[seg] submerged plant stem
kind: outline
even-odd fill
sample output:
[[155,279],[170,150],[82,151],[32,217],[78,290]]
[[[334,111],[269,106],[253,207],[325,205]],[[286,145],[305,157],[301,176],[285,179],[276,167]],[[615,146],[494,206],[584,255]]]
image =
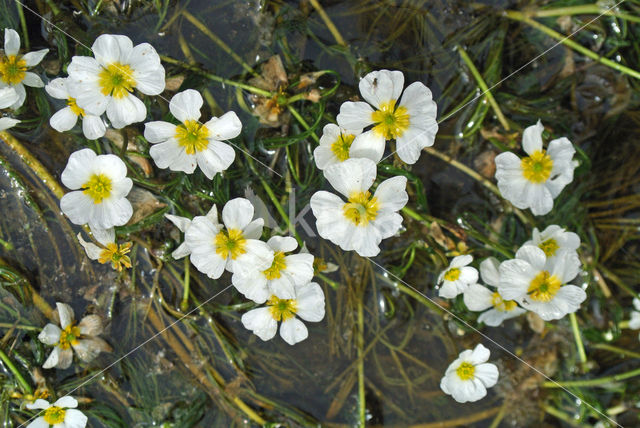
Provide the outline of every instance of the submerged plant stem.
[[540,17],[545,17],[568,16],[584,14],[603,15],[614,16],[632,22],[640,22],[640,17],[634,16],[629,14],[618,12],[612,9],[606,8],[597,4],[586,4],[584,5],[579,5],[564,7],[560,7],[545,9],[541,9],[528,13],[529,16]]
[[363,428],[366,426],[366,406],[365,389],[364,366],[364,358],[363,354],[364,344],[364,330],[363,301],[363,296],[360,296],[357,300],[357,353],[358,363],[357,367],[358,381],[358,390],[359,426]]
[[640,359],[640,353],[632,351],[622,348],[602,343],[597,343],[589,346],[593,348],[604,350],[616,353],[624,357],[627,356],[631,358],[635,358]]
[[587,358],[586,354],[582,340],[575,312],[569,314],[570,321],[578,352],[580,360],[583,364],[587,362]]
[[189,257],[185,257],[184,275],[184,279],[183,286],[184,287],[183,296],[180,306],[181,310],[185,313],[188,308],[188,304],[190,284],[190,261]]
[[31,386],[26,380],[22,374],[9,357],[1,348],[0,350],[0,359],[4,364],[12,373],[15,377],[18,382],[26,393],[31,394],[34,392]]
[[530,18],[525,14],[518,11],[508,10],[504,12],[504,16],[510,19],[522,22],[546,34],[572,49],[592,59],[627,75],[640,80],[640,72],[615,62],[607,58],[601,56],[589,49],[572,40],[568,37]]
[[496,407],[458,418],[422,424],[410,425],[410,428],[442,428],[465,427],[477,422],[488,418],[496,414],[500,411],[500,407]]
[[509,131],[510,127],[504,115],[490,90],[479,71],[478,71],[473,62],[466,52],[461,46],[457,46],[458,53],[469,69],[476,80],[478,85],[482,91],[483,96],[485,96],[489,102],[502,126],[505,130]]
[[570,381],[556,382],[547,381],[543,383],[543,387],[550,388],[573,387],[573,386],[582,387],[600,386],[608,383],[617,382],[637,376],[640,376],[640,368],[627,372],[595,379],[590,379]]
[[318,13],[338,44],[342,46],[347,46],[347,44],[343,38],[339,31],[318,1],[319,0],[309,0],[312,6]]

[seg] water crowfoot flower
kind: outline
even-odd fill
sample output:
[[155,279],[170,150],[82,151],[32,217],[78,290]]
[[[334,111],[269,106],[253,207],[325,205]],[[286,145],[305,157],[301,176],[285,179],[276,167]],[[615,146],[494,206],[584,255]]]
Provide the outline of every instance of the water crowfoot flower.
[[636,311],[632,311],[631,314],[629,322],[629,328],[632,329],[640,329],[640,301],[638,298],[634,298],[632,303]]
[[337,195],[324,191],[316,192],[312,197],[310,203],[314,215],[317,219],[316,226],[321,237],[330,241],[347,251],[355,250],[358,254],[364,257],[376,256],[380,251],[379,245],[382,240],[395,234],[401,227],[402,217],[398,212],[408,202],[408,196],[405,190],[407,181],[405,177],[399,176],[390,178],[380,183],[372,196],[369,190],[376,178],[376,164],[369,159],[350,159],[325,169],[325,177],[336,190],[348,199],[346,203]]
[[295,286],[295,296],[291,299],[281,299],[273,295],[267,302],[267,306],[251,310],[243,315],[241,320],[244,326],[266,342],[275,336],[277,330],[278,322],[282,321],[280,328],[280,335],[288,344],[293,345],[308,338],[308,331],[305,325],[297,317],[309,322],[320,322],[325,316],[325,297],[321,288],[315,281],[307,284]]
[[76,101],[76,105],[91,115],[100,116],[106,112],[108,119],[115,128],[120,129],[130,124],[143,121],[147,113],[144,103],[132,93],[135,89],[146,95],[158,95],[165,89],[165,71],[161,64],[159,55],[149,43],[143,43],[135,46],[127,36],[105,34],[98,37],[91,47],[95,57],[74,56],[68,68],[69,77],[68,86],[70,94]]
[[315,148],[313,153],[315,162],[318,169],[323,170],[331,165],[343,162],[350,158],[368,158],[375,162],[380,161],[379,157],[369,149],[375,143],[370,140],[375,137],[373,133],[368,133],[362,134],[362,129],[354,130],[350,130],[344,129],[334,124],[327,124],[323,129],[323,133],[319,142],[319,146]]
[[130,251],[132,244],[130,241],[120,245],[115,242],[115,230],[112,228],[105,230],[96,229],[92,230],[94,236],[101,246],[85,241],[80,233],[76,236],[83,247],[88,257],[92,260],[98,260],[102,265],[111,262],[113,269],[121,272],[123,268],[131,268],[131,260],[127,255]]
[[62,184],[75,191],[65,194],[59,202],[62,210],[74,224],[80,225],[88,223],[92,230],[101,229],[107,229],[126,224],[133,212],[132,206],[126,197],[133,185],[132,180],[126,177],[127,169],[123,161],[115,155],[97,155],[92,149],[82,149],[71,154],[68,161],[67,165],[61,175]]
[[535,312],[545,321],[559,319],[570,313],[577,311],[581,304],[586,298],[586,292],[579,287],[567,283],[576,277],[580,268],[580,262],[575,252],[562,251],[552,258],[547,258],[543,250],[535,246],[529,245],[521,247],[517,252],[515,259],[503,262],[499,267],[500,281],[498,291],[504,299],[515,300],[521,304],[525,309]]
[[[359,87],[361,95],[368,102],[346,102],[342,104],[337,119],[338,125],[346,129],[361,129],[371,126],[373,127],[362,134],[367,140],[367,144],[362,144],[361,149],[367,149],[369,153],[366,157],[370,158],[377,162],[382,158],[387,140],[395,140],[397,153],[401,160],[412,165],[419,159],[422,149],[433,145],[438,126],[436,121],[437,109],[436,103],[432,99],[431,91],[421,82],[414,82],[403,91],[404,77],[401,71],[378,70],[370,73],[360,80]],[[402,97],[398,103],[401,93]]]
[[502,153],[495,157],[497,183],[502,196],[508,200],[516,207],[522,209],[530,208],[534,215],[544,215],[551,211],[553,204],[553,199],[558,196],[565,186],[573,180],[573,173],[577,164],[572,160],[575,149],[569,140],[564,137],[550,141],[547,151],[543,150],[542,134],[544,127],[539,120],[536,125],[524,129],[522,147],[529,156],[521,159],[512,152]]
[[50,323],[46,325],[37,338],[43,343],[54,346],[53,350],[43,365],[45,369],[56,367],[62,369],[68,368],[72,364],[73,354],[71,349],[75,350],[79,358],[83,361],[88,362],[95,358],[101,352],[111,352],[111,347],[102,339],[97,337],[103,330],[101,318],[97,315],[89,315],[84,317],[79,324],[74,323],[73,309],[68,305],[57,301],[56,305],[62,329],[55,325]]
[[225,171],[233,162],[235,158],[234,148],[220,141],[236,137],[241,133],[242,125],[234,111],[228,112],[219,118],[214,117],[204,124],[199,122],[203,100],[201,95],[195,90],[189,89],[175,95],[171,100],[169,105],[171,114],[183,123],[177,126],[167,122],[157,121],[145,123],[144,137],[153,145],[150,150],[150,154],[159,168],[169,168],[173,171],[182,171],[189,174],[193,173],[197,165],[210,180],[215,174]]
[[78,118],[82,118],[82,128],[84,136],[88,139],[94,139],[101,138],[106,133],[106,127],[104,121],[98,116],[88,113],[77,105],[76,101],[70,94],[67,86],[68,78],[58,78],[49,82],[45,87],[46,92],[53,98],[58,99],[65,100],[68,105],[55,113],[50,119],[50,126],[59,132],[64,132],[70,130],[76,125]]
[[441,285],[439,291],[439,296],[446,298],[454,298],[465,291],[469,285],[476,283],[478,279],[478,272],[475,268],[468,266],[473,260],[472,255],[462,255],[454,257],[449,266],[446,270],[440,273],[437,282]]
[[254,213],[254,207],[246,198],[236,198],[226,203],[222,211],[223,224],[219,224],[215,216],[195,216],[185,234],[185,242],[191,252],[190,259],[194,266],[201,272],[214,279],[219,278],[225,269],[233,273],[238,272],[247,273],[253,270],[266,270],[271,266],[274,258],[274,253],[267,244],[259,240],[262,233],[264,220],[259,218],[252,221]]
[[275,253],[271,266],[263,271],[255,270],[245,273],[239,272],[232,277],[234,287],[248,298],[261,305],[271,296],[281,299],[295,299],[295,286],[307,284],[313,279],[314,271],[313,264],[314,258],[312,254],[304,253],[285,255],[298,247],[295,239],[291,237],[282,237],[274,236],[268,240],[267,244]]
[[[19,55],[20,45],[20,38],[17,32],[12,29],[6,28],[4,36],[4,53],[0,57],[0,89],[10,87],[14,89],[18,97],[8,107],[15,110],[22,106],[26,98],[25,86],[36,87],[40,88],[45,85],[39,76],[32,72],[27,71],[28,67],[33,67],[40,63],[49,50],[45,49],[28,53],[24,55]],[[7,104],[7,99],[14,96],[6,92],[0,92],[0,105]]]
[[580,245],[580,239],[578,235],[572,232],[568,232],[563,228],[557,225],[550,225],[541,232],[536,228],[533,229],[533,233],[532,240],[526,242],[522,245],[533,245],[538,247],[543,250],[547,258],[555,257],[560,252],[565,251],[576,252]]
[[[165,218],[169,220],[182,232],[186,235],[187,230],[191,226],[192,220],[188,218],[169,214],[165,214]],[[186,242],[182,242],[172,253],[172,257],[177,260],[191,254],[191,251],[188,246]],[[215,204],[214,204],[207,214],[204,217],[208,218],[212,223],[217,224],[218,220],[217,208]]]
[[440,387],[446,394],[451,395],[457,402],[462,403],[477,401],[486,396],[487,392],[487,388],[493,387],[497,382],[499,373],[496,365],[487,362],[490,356],[490,351],[483,344],[479,344],[472,350],[466,350],[460,353],[458,358],[450,364],[441,380]]
[[63,396],[52,404],[43,399],[38,399],[33,403],[25,405],[27,408],[44,410],[44,412],[40,412],[42,415],[33,420],[26,428],[48,428],[52,426],[55,428],[83,428],[86,426],[88,419],[82,412],[76,409],[78,404],[77,400],[70,396]]
[[[499,293],[488,288],[480,284],[471,284],[464,292],[463,296],[464,302],[468,309],[472,311],[484,311],[478,318],[478,322],[483,322],[489,326],[496,327],[501,325],[503,321],[516,317],[526,312],[525,310],[519,307],[515,301],[503,299]],[[491,256],[480,263],[480,275],[484,283],[495,287],[499,287],[499,261]]]

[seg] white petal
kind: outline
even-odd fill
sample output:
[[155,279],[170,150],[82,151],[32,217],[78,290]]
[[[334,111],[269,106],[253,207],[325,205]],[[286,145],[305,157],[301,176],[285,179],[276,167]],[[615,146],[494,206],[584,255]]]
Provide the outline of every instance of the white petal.
[[380,251],[379,245],[382,238],[378,230],[374,228],[359,227],[354,225],[352,227],[353,233],[350,234],[351,239],[347,239],[342,248],[346,250],[353,248],[361,257],[374,257],[378,255]]
[[366,158],[378,163],[382,159],[385,149],[386,140],[385,140],[384,136],[372,131],[367,131],[355,137],[350,148],[349,154],[350,158]]
[[476,283],[478,280],[478,271],[474,268],[473,267],[465,266],[466,267],[461,267],[460,270],[459,281],[469,284]]
[[36,74],[32,72],[26,72],[23,80],[22,81],[23,84],[30,87],[40,88],[44,87],[44,83],[40,77]]
[[495,257],[490,257],[480,262],[480,275],[484,283],[497,287],[500,281],[499,267],[500,263]]
[[169,214],[165,214],[164,216],[169,220],[182,232],[186,232],[190,225],[192,220],[186,217],[177,216]]
[[411,127],[405,131],[402,135],[396,138],[396,151],[401,160],[408,164],[414,164],[419,158],[423,148],[431,146],[434,144],[435,136],[437,129],[437,125],[427,129],[421,129],[417,127]]
[[313,266],[314,256],[310,254],[293,254],[285,257],[286,266],[285,270],[296,285],[301,285],[309,283],[313,277]]
[[77,122],[78,116],[74,113],[70,107],[65,107],[54,114],[50,119],[50,124],[52,128],[59,132],[64,132],[69,130],[73,128]]
[[20,38],[18,34],[15,30],[9,28],[5,28],[4,39],[4,54],[8,56],[14,56],[19,53],[20,45]]
[[94,162],[97,156],[95,152],[89,148],[85,148],[74,152],[70,155],[66,166],[61,175],[61,182],[67,187],[73,190],[79,189],[87,182],[91,175],[90,167]]
[[18,97],[17,99],[9,108],[13,110],[16,110],[21,107],[26,99],[26,91],[25,86],[21,83],[19,83],[13,86],[13,87]]
[[100,352],[112,349],[110,347],[102,338],[92,337],[79,340],[76,344],[72,345],[74,350],[80,359],[85,362],[90,362],[98,356]]
[[[27,425],[27,428],[50,428],[50,427],[49,423],[45,421],[43,416],[39,416]],[[29,404],[27,404],[28,408]]]
[[240,272],[234,272],[232,278],[232,282],[235,288],[248,299],[249,299],[259,304],[265,303],[271,294],[267,285],[267,281],[264,275],[260,271],[254,270],[246,273]]
[[66,411],[64,424],[65,422],[66,428],[85,428],[87,423],[88,419],[82,412],[76,409],[70,409]]
[[94,204],[92,216],[88,222],[90,227],[93,229],[99,228],[106,229],[116,226],[121,226],[127,223],[133,214],[133,209],[131,203],[125,198],[122,198],[105,201],[100,204]]
[[214,117],[204,124],[210,132],[210,138],[220,141],[222,140],[226,140],[237,137],[240,133],[242,128],[242,125],[238,117],[235,112],[229,111],[219,118]]
[[383,181],[377,188],[374,195],[378,200],[380,210],[399,211],[405,206],[408,201],[408,195],[405,189],[406,189],[407,179],[403,176],[396,176]]
[[157,166],[162,169],[169,168],[173,171],[181,171],[190,174],[194,172],[197,166],[197,158],[195,154],[187,154],[184,148],[179,145],[173,138],[168,141],[156,144],[155,144],[150,148],[149,153]]
[[286,272],[282,272],[280,278],[276,278],[268,282],[268,288],[270,295],[274,295],[281,299],[296,299],[295,288],[295,284],[290,276]]
[[339,126],[346,129],[362,129],[372,124],[373,124],[372,115],[374,111],[370,105],[364,102],[352,102],[348,101],[341,104],[340,111],[336,118]]
[[32,403],[27,403],[25,407],[29,409],[42,409],[42,410],[46,409],[52,405],[47,401],[43,399],[37,399]]
[[191,254],[191,251],[188,246],[184,241],[183,243],[178,246],[171,254],[173,258],[177,260],[187,256]]
[[161,121],[154,121],[145,123],[144,136],[150,143],[158,143],[166,141],[175,136],[176,132],[176,126],[170,123]]
[[19,96],[14,87],[10,86],[0,88],[0,109],[8,108],[19,100]]
[[103,250],[103,249],[94,244],[90,242],[85,241],[82,237],[81,233],[78,233],[77,238],[79,242],[84,249],[86,254],[92,260],[98,260]]
[[48,82],[45,87],[45,91],[52,97],[56,99],[67,100],[70,96],[68,89],[66,84],[67,78],[57,78]]
[[284,341],[291,345],[295,345],[295,344],[304,340],[308,337],[308,331],[306,327],[303,322],[294,317],[282,322],[280,329],[280,334]]
[[[144,94],[153,96],[154,95],[158,95],[164,91],[165,87],[165,70],[160,64],[150,71],[142,72],[134,68],[134,78],[136,82],[136,89]],[[134,47],[134,51],[142,45],[149,45],[145,43],[140,45]],[[154,49],[155,56],[157,54]]]
[[520,248],[516,253],[515,257],[518,259],[523,260],[527,262],[536,270],[544,270],[546,261],[546,256],[542,250],[536,246],[526,245]]
[[544,269],[547,270],[552,274],[557,276],[561,281],[564,284],[568,283],[576,277],[580,271],[581,267],[581,263],[577,254],[575,251],[560,250],[556,257],[549,259],[547,264]]
[[333,164],[341,162],[329,148],[325,146],[319,146],[314,149],[313,156],[317,169],[324,170],[329,166]]
[[50,345],[54,345],[59,342],[61,332],[60,328],[53,324],[50,323],[46,325],[38,336],[38,339],[43,343]]
[[93,212],[93,201],[81,191],[74,191],[64,195],[60,201],[60,208],[73,224],[80,225],[87,224]]
[[87,336],[95,336],[100,335],[103,331],[103,325],[101,317],[99,315],[91,314],[83,317],[78,326],[82,335]]
[[470,356],[466,359],[474,365],[478,365],[484,363],[488,360],[490,356],[490,352],[488,348],[486,348],[483,344],[479,343],[473,350]]
[[133,48],[132,41],[127,36],[121,35],[102,34],[94,42],[92,46],[92,51],[97,61],[104,66],[117,62],[124,64],[128,64]]
[[632,329],[637,330],[635,329],[640,329],[640,312],[636,311],[632,311],[630,315],[630,318],[628,322],[629,328]]
[[273,236],[266,242],[274,251],[285,252],[289,252],[294,251],[297,247],[297,241],[292,237],[288,236],[284,237],[278,236]]
[[[418,129],[429,130],[435,137],[438,127],[436,120],[437,112],[437,104],[433,101],[430,89],[420,82],[414,82],[407,87],[403,93],[400,105],[406,108],[407,112],[410,116],[410,127],[416,126]],[[433,141],[431,143],[423,146],[424,147],[432,145]]]
[[236,198],[227,202],[223,208],[222,213],[222,219],[224,224],[227,229],[239,229],[241,230],[251,222],[254,214],[254,208],[250,201],[244,198]]
[[264,219],[259,218],[250,222],[243,230],[243,234],[245,238],[250,239],[260,239],[263,230],[264,224]]
[[[133,48],[129,63],[134,70],[139,73],[160,73],[160,69],[162,69],[162,74],[164,77],[164,69],[162,68],[160,58],[153,46],[147,43],[141,43]],[[147,94],[150,95],[155,95],[159,94],[159,92],[155,94]]]
[[100,91],[100,89],[96,82],[92,81],[86,83],[82,83],[71,81],[68,85],[71,94],[79,107],[83,108],[86,113],[98,116],[102,115],[106,111],[112,97],[103,95]]
[[[557,165],[565,165],[570,164],[576,151],[570,140],[565,137],[560,138],[552,140],[548,145],[547,154],[550,156],[554,163],[554,167]],[[553,176],[555,171],[552,171]]]
[[272,264],[274,256],[274,253],[266,243],[255,239],[247,239],[245,246],[245,253],[239,256],[234,260],[231,261],[231,271],[234,272],[247,273],[256,270],[263,271],[269,268]]
[[51,353],[45,361],[42,367],[45,369],[49,369],[52,368],[57,367],[60,357],[61,349],[57,346],[53,348]]
[[345,196],[350,197],[353,192],[363,192],[368,190],[375,180],[377,172],[375,163],[368,159],[349,159],[339,164],[332,165],[325,170],[325,176],[333,188]]
[[183,123],[189,120],[199,120],[201,115],[200,110],[203,104],[203,99],[199,92],[192,89],[188,89],[178,93],[172,97],[169,106],[171,112],[173,116]]
[[241,320],[244,327],[250,330],[264,341],[270,340],[275,336],[277,329],[277,322],[272,316],[269,308],[264,307],[262,308],[254,309],[242,315]]
[[524,130],[523,135],[522,146],[524,150],[527,154],[532,155],[536,151],[541,151],[543,146],[542,137],[542,132],[544,131],[544,127],[539,119],[536,124],[528,127]]
[[381,239],[385,239],[390,237],[394,235],[398,232],[402,225],[403,218],[400,214],[393,212],[382,212],[377,215],[376,219],[371,224],[376,228],[379,233]]
[[16,119],[6,117],[2,117],[1,119],[0,117],[0,131],[5,131],[3,130],[9,129],[13,127],[18,123],[20,123],[20,121]]
[[63,329],[72,323],[74,319],[74,314],[72,309],[69,305],[64,303],[56,302],[56,306],[60,320],[60,324]]
[[480,380],[485,386],[487,388],[493,387],[497,383],[499,375],[498,371],[497,366],[491,363],[485,363],[483,364],[476,365],[474,374],[476,378]]
[[45,56],[49,51],[49,48],[27,53],[22,58],[26,63],[26,67],[33,67],[39,64]]
[[404,77],[401,71],[378,70],[368,73],[365,77],[360,80],[359,85],[360,93],[365,100],[379,109],[381,104],[397,100],[401,93],[404,85]]
[[500,276],[500,282],[498,290],[503,299],[510,300],[518,300],[525,296],[531,281],[539,271],[535,270],[529,263],[523,260],[515,259],[502,262],[499,268]]
[[211,180],[216,174],[228,169],[235,159],[235,151],[230,145],[214,140],[210,140],[207,149],[196,153],[196,157],[198,165],[205,175]]
[[114,128],[120,129],[133,123],[141,122],[145,120],[147,113],[144,103],[138,98],[131,94],[129,94],[121,98],[112,97],[106,108],[106,113]]
[[553,198],[550,192],[546,186],[532,183],[525,192],[528,198],[529,207],[534,215],[545,215],[550,212],[553,207]]
[[58,407],[65,408],[76,408],[78,404],[77,400],[70,396],[63,396],[53,403],[53,405]]
[[486,324],[487,326],[496,327],[501,325],[504,320],[510,317],[511,312],[515,312],[515,309],[509,312],[500,311],[495,309],[490,309],[490,310],[483,312],[478,318],[477,322]]
[[82,128],[84,136],[88,139],[92,140],[100,138],[104,136],[106,132],[106,126],[104,122],[101,117],[89,114],[86,114],[82,120]]
[[297,304],[297,310],[296,315],[309,322],[319,322],[324,318],[325,312],[325,297],[321,287],[316,282],[312,282],[301,286],[296,286]]
[[493,293],[488,289],[482,285],[475,283],[477,284],[471,284],[464,292],[463,299],[465,304],[469,310],[474,311],[483,311],[488,308],[492,307],[492,297]]
[[473,260],[473,256],[469,255],[462,255],[454,257],[450,263],[449,267],[452,268],[461,268],[461,267],[469,265]]
[[226,265],[226,259],[221,258],[215,251],[214,240],[215,236],[220,231],[220,226],[212,223],[207,217],[197,216],[193,220],[190,226],[185,233],[185,242],[191,250],[190,260],[198,270],[206,274],[212,278],[217,278],[221,276]]

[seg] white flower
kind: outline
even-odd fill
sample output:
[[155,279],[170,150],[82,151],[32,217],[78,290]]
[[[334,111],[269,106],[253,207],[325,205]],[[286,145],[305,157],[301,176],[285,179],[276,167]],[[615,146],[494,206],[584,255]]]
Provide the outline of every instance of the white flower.
[[578,235],[572,232],[568,232],[563,228],[557,225],[551,225],[541,232],[536,228],[533,229],[533,239],[524,243],[523,245],[533,245],[538,247],[544,251],[547,258],[555,257],[560,252],[565,251],[576,252],[580,245],[580,239]]
[[542,133],[544,128],[539,120],[537,124],[526,128],[523,133],[523,149],[529,156],[521,159],[512,152],[502,153],[495,157],[496,171],[495,176],[498,182],[498,187],[503,197],[510,201],[516,207],[522,209],[530,208],[534,215],[544,215],[551,211],[553,204],[553,199],[558,196],[565,186],[573,180],[573,173],[577,163],[572,160],[575,150],[570,141],[564,137],[550,141],[547,151],[543,150]]
[[[360,94],[368,102],[346,102],[342,104],[337,120],[338,125],[346,129],[362,129],[372,125],[374,126],[363,134],[368,141],[359,148],[368,151],[367,157],[378,163],[384,154],[386,140],[395,140],[398,156],[406,163],[413,164],[419,159],[422,149],[433,145],[438,126],[436,121],[437,105],[432,99],[431,91],[421,82],[414,82],[405,89],[403,94],[404,77],[401,71],[378,70],[367,74],[359,83]],[[400,104],[396,105],[401,94]]]
[[629,328],[632,329],[640,329],[640,301],[637,297],[633,299],[633,304],[636,310],[631,312],[631,314],[629,322]]
[[265,270],[253,270],[245,273],[239,272],[233,276],[232,281],[235,288],[248,298],[259,304],[263,303],[271,296],[275,296],[280,299],[295,299],[295,286],[308,284],[312,280],[314,272],[313,263],[314,259],[313,255],[306,253],[285,255],[285,253],[293,251],[297,248],[297,241],[291,237],[282,237],[274,236],[267,241],[267,245],[274,251],[274,257],[271,266]]
[[68,68],[69,77],[68,86],[71,95],[76,101],[77,105],[89,114],[100,116],[106,111],[107,116],[113,126],[118,129],[130,124],[143,121],[146,117],[146,108],[143,102],[133,94],[134,88],[146,95],[158,95],[165,89],[165,71],[161,64],[159,55],[150,44],[144,43],[134,46],[128,36],[103,34],[97,38],[92,47],[95,58],[82,56],[74,56]]
[[[464,302],[470,311],[484,311],[478,318],[478,322],[484,322],[487,326],[497,327],[504,321],[518,316],[527,311],[517,306],[516,302],[512,300],[504,300],[499,293],[488,288],[480,284],[472,284],[464,291],[463,298]],[[484,283],[495,287],[499,287],[499,261],[491,256],[480,263],[480,274]]]
[[[9,92],[0,92],[0,104],[10,108],[15,110],[23,104],[26,98],[26,91],[24,86],[37,87],[43,87],[44,83],[38,75],[32,72],[28,72],[26,68],[35,66],[40,63],[49,50],[45,49],[28,53],[24,55],[19,55],[20,45],[20,38],[17,32],[12,29],[6,28],[4,40],[4,52],[0,57],[0,89],[8,87],[12,87],[15,91],[17,98]],[[8,104],[10,99],[14,99],[13,103]]]
[[[165,214],[165,218],[169,219],[178,229],[186,235],[187,230],[192,225],[192,220],[188,218],[169,214]],[[191,251],[188,246],[186,242],[182,242],[172,253],[172,257],[177,260],[191,254]],[[207,218],[214,224],[218,224],[218,219],[217,208],[215,203],[205,216]]]
[[4,117],[0,118],[0,131],[3,131],[7,129],[11,128],[17,124],[18,123],[20,123],[20,121],[12,118],[7,117]]
[[369,191],[376,178],[376,164],[369,159],[350,159],[325,169],[325,177],[336,190],[348,199],[346,203],[337,195],[324,191],[316,192],[312,197],[310,203],[314,215],[317,219],[316,226],[321,237],[330,241],[347,251],[354,250],[363,257],[376,256],[380,251],[379,245],[382,240],[395,234],[401,228],[402,216],[397,212],[408,202],[408,196],[405,190],[407,179],[401,176],[393,177],[379,184],[373,196]]
[[76,100],[70,94],[67,86],[68,78],[58,78],[49,82],[45,87],[46,92],[53,98],[57,99],[66,100],[67,106],[55,113],[50,119],[50,126],[59,132],[64,132],[73,128],[76,124],[79,117],[82,118],[82,128],[84,136],[88,139],[94,139],[101,138],[106,133],[106,127],[104,121],[98,116],[86,112],[76,104]]
[[78,404],[77,400],[70,396],[64,396],[52,404],[43,399],[38,399],[33,403],[27,404],[26,407],[30,409],[37,409],[44,410],[38,413],[43,414],[32,421],[26,428],[48,428],[52,426],[55,428],[83,428],[86,426],[88,419],[82,412],[76,409]]
[[75,324],[73,310],[69,305],[57,302],[56,305],[62,329],[50,323],[45,326],[37,338],[46,345],[53,345],[54,349],[45,362],[43,368],[55,368],[66,369],[71,365],[73,357],[72,347],[82,361],[88,362],[95,358],[100,352],[109,352],[112,348],[102,339],[97,337],[103,330],[101,318],[97,315],[89,315],[84,317],[79,324]]
[[325,316],[325,297],[321,288],[315,281],[304,285],[295,285],[295,297],[291,299],[281,299],[272,295],[265,307],[254,309],[244,314],[241,319],[244,326],[266,342],[275,336],[278,322],[282,321],[280,328],[280,335],[288,344],[293,345],[308,338],[308,331],[304,323],[300,321],[297,317],[309,322],[320,322]]
[[88,223],[92,230],[101,229],[107,229],[126,224],[133,212],[132,206],[126,197],[133,185],[132,180],[126,177],[127,169],[123,161],[115,155],[98,155],[92,150],[87,148],[72,153],[64,170],[61,175],[61,180],[64,185],[75,191],[65,194],[59,202],[62,210],[74,224],[81,225]]
[[440,286],[438,296],[451,299],[464,292],[468,286],[477,282],[478,278],[478,272],[475,268],[468,266],[473,260],[472,255],[463,255],[454,257],[449,266],[446,270],[440,273],[437,281]]
[[451,395],[457,402],[462,403],[477,401],[486,396],[487,392],[487,388],[494,386],[497,382],[499,374],[496,365],[487,362],[490,356],[490,351],[480,343],[472,350],[466,350],[460,353],[458,358],[450,364],[441,380],[440,387],[446,394]]
[[375,133],[369,133],[362,134],[362,130],[348,130],[340,127],[334,124],[327,124],[323,129],[323,133],[319,142],[319,146],[315,148],[313,154],[316,165],[318,169],[323,170],[330,166],[344,161],[351,158],[369,158],[375,162],[381,160],[373,154],[369,148],[375,143]]
[[106,230],[98,229],[93,229],[92,232],[95,238],[101,245],[101,247],[90,242],[85,241],[79,232],[77,237],[85,252],[91,260],[97,260],[103,264],[111,262],[113,269],[120,271],[124,268],[131,268],[131,260],[127,255],[130,251],[132,243],[128,242],[118,245],[115,240],[115,230],[112,228]]
[[504,299],[515,300],[526,309],[535,312],[545,321],[559,319],[570,313],[577,311],[580,305],[586,298],[586,292],[578,286],[566,284],[576,277],[580,269],[580,262],[576,253],[565,251],[560,252],[553,258],[547,259],[543,250],[535,246],[528,245],[522,247],[517,251],[515,259],[505,261],[499,266],[500,280],[498,291]]
[[214,117],[202,125],[199,120],[201,115],[200,110],[203,103],[202,96],[195,90],[189,89],[175,95],[171,100],[169,105],[172,115],[183,123],[176,125],[160,121],[149,122],[145,124],[144,136],[153,145],[150,150],[150,154],[159,168],[169,168],[173,171],[182,171],[189,174],[193,173],[198,165],[208,178],[212,179],[215,174],[226,170],[235,159],[234,148],[220,141],[236,137],[241,133],[242,124],[234,111],[228,112],[219,118]]
[[264,221],[260,218],[252,221],[255,207],[245,198],[236,198],[226,203],[222,211],[223,225],[213,216],[195,216],[185,234],[185,242],[191,252],[190,257],[191,263],[201,272],[214,279],[219,278],[225,269],[233,273],[239,272],[244,273],[254,270],[264,270],[270,267],[273,261],[274,253],[267,244],[259,240],[261,235]]
[[9,107],[15,103],[19,100],[19,96],[15,88],[10,86],[0,87],[0,109],[4,109]]

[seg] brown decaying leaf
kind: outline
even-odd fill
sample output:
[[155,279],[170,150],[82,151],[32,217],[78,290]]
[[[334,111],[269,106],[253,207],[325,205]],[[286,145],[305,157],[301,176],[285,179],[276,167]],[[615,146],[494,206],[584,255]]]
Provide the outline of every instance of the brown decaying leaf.
[[129,199],[133,207],[133,214],[128,224],[134,224],[147,217],[158,210],[166,206],[166,204],[161,202],[150,192],[144,189],[134,187],[127,197]]
[[[121,131],[108,128],[104,136],[111,141],[116,146],[121,149],[124,143],[124,138],[121,132],[129,132],[128,137],[127,151],[140,152],[134,141],[135,135],[128,131]],[[147,177],[152,176],[153,168],[149,160],[141,156],[131,154],[127,154],[128,158],[133,162],[139,166]]]

